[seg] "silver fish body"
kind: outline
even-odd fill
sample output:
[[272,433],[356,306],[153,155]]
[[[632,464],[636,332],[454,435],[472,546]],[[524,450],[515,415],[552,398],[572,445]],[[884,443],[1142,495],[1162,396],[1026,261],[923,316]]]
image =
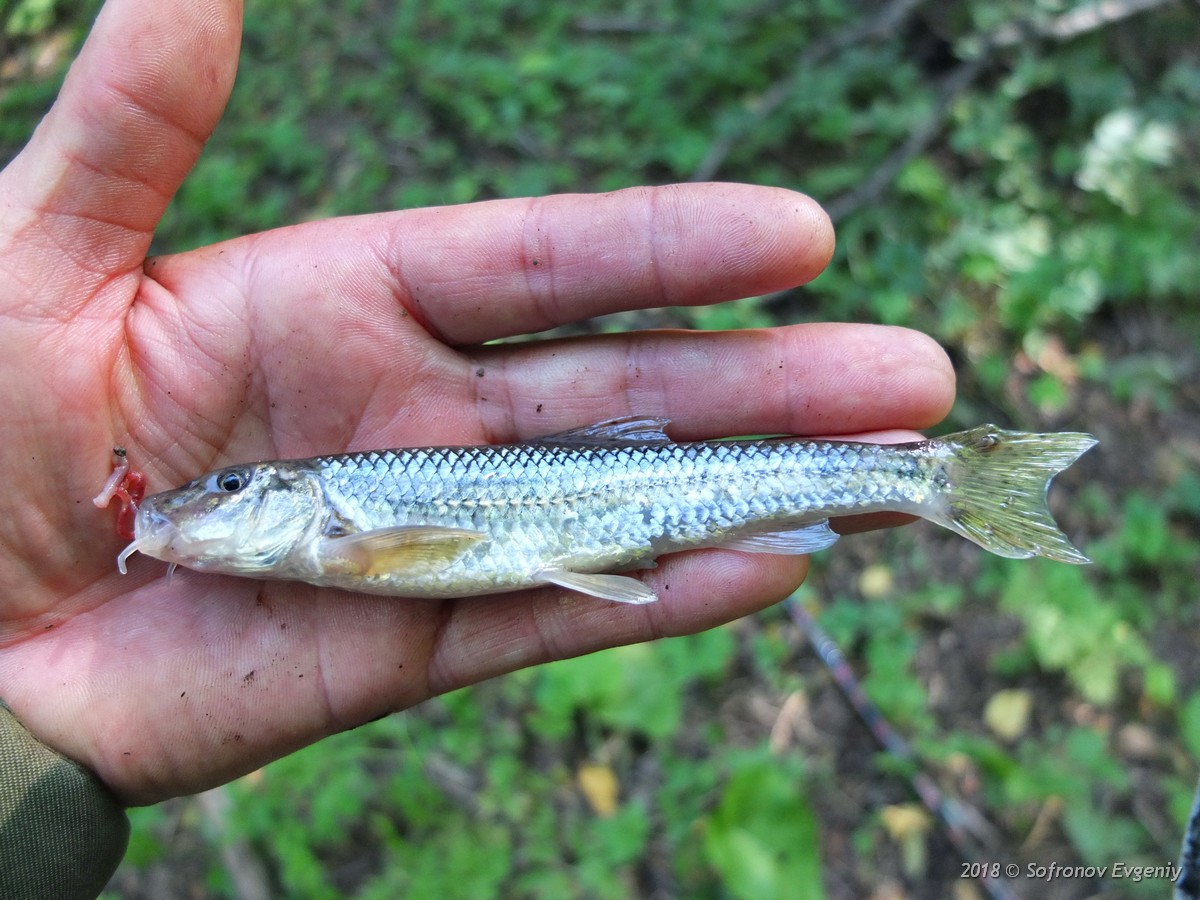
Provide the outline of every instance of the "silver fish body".
[[912,513],[942,524],[1004,556],[1042,555],[1069,562],[1087,562],[1056,526],[1044,503],[1049,480],[1095,442],[1088,434],[1031,435],[985,427],[936,440],[897,445],[789,439],[676,443],[666,438],[664,420],[631,418],[605,422],[528,443],[497,446],[400,449],[231,466],[145,500],[137,514],[134,541],[121,556],[120,566],[134,550],[196,569],[265,578],[280,578],[379,594],[416,597],[457,597],[513,590],[550,583],[625,602],[649,602],[655,596],[639,579],[611,574],[646,565],[662,554],[693,548],[726,547],[754,552],[809,553],[837,540],[826,520],[832,516],[889,510]]

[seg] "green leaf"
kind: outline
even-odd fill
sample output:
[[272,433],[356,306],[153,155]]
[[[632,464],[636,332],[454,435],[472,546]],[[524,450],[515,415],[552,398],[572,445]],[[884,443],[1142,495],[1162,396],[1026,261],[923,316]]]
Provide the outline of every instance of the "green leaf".
[[785,772],[777,761],[768,758],[749,760],[736,767],[724,789],[719,805],[706,823],[705,850],[708,860],[721,874],[724,885],[733,896],[750,900],[770,900],[776,898],[794,900],[820,900],[825,896],[822,886],[817,822],[803,792],[803,782]]
[[15,7],[10,12],[4,25],[4,34],[14,37],[40,34],[52,24],[54,17],[56,4],[55,0],[17,0]]

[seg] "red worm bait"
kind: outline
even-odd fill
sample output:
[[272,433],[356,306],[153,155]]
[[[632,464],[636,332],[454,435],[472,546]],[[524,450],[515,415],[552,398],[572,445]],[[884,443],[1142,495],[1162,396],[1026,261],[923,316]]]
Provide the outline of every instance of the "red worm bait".
[[144,496],[146,480],[144,474],[130,468],[126,450],[120,446],[113,449],[113,462],[114,468],[99,494],[92,501],[99,508],[106,508],[114,498],[120,503],[117,519],[117,534],[125,540],[134,540],[134,525],[138,507]]

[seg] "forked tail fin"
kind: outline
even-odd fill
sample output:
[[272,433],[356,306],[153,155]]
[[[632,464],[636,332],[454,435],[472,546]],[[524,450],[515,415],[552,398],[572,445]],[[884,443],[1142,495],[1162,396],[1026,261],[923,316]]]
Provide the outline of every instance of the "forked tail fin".
[[994,553],[1009,558],[1026,558],[1038,555],[1060,561],[1080,564],[1089,562],[1058,527],[1045,502],[1050,481],[1097,442],[1092,435],[1081,433],[1057,433],[1043,434],[1007,431],[988,425],[946,436],[932,443],[943,445],[946,485],[941,509],[930,518]]

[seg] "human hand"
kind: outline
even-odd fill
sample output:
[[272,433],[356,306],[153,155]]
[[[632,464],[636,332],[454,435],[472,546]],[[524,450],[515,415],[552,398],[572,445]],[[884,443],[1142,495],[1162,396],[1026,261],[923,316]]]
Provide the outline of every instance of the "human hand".
[[136,557],[126,578],[116,574],[113,518],[88,502],[109,473],[111,447],[121,444],[156,492],[228,462],[393,446],[514,441],[626,413],[669,417],[677,440],[745,433],[839,434],[925,427],[945,414],[953,395],[953,371],[933,341],[903,329],[853,325],[811,325],[736,333],[651,332],[485,347],[481,343],[623,309],[708,303],[802,284],[824,267],[833,246],[829,222],[809,199],[787,191],[736,185],[696,185],[488,203],[313,222],[165,257],[145,259],[153,229],[221,114],[237,63],[240,3],[109,1],[49,116],[21,155],[0,176],[0,410],[7,427],[0,458],[7,484],[0,511],[0,695],[41,740],[93,770],[128,803],[145,803],[219,784],[312,741],[454,688],[525,666],[620,644],[701,630],[760,609],[790,592],[806,573],[805,559],[712,551],[677,554],[643,577],[661,592],[659,603],[633,608],[553,589],[447,602],[410,601],[183,572],[166,582],[163,564]]

